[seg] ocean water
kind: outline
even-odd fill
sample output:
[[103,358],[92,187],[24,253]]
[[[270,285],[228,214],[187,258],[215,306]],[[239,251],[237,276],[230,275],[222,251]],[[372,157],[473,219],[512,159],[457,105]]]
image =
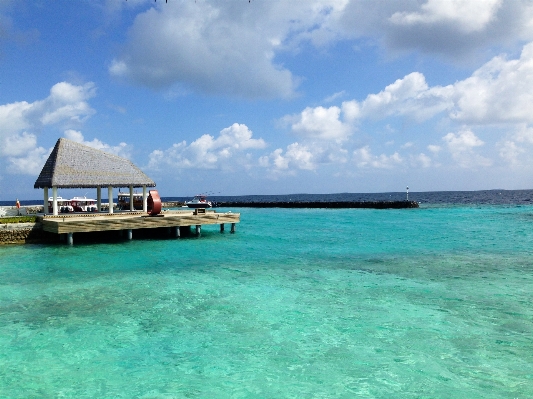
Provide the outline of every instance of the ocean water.
[[350,209],[274,209],[242,208],[236,234],[220,233],[217,225],[203,228],[201,237],[154,239],[92,243],[34,245],[0,247],[0,398],[533,398],[533,207],[527,201],[532,191],[516,193],[514,202],[490,191],[483,201],[475,199],[422,201],[420,209],[392,210]]

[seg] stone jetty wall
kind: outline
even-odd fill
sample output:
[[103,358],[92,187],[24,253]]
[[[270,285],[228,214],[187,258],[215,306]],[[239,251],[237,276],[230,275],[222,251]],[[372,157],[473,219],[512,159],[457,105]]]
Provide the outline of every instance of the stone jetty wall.
[[49,233],[42,230],[41,223],[10,223],[6,224],[0,224],[0,245],[5,244],[33,243],[54,240],[55,235]]

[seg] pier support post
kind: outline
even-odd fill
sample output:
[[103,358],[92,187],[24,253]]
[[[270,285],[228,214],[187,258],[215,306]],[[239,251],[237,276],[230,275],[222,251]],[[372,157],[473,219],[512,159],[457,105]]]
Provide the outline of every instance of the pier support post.
[[53,204],[53,215],[56,216],[58,215],[57,196],[57,186],[53,186],[52,188]]
[[178,238],[180,238],[180,228],[181,227],[178,226],[174,227],[175,231],[174,234],[175,232],[175,237]]
[[235,233],[235,223],[231,223],[231,233]]
[[146,213],[147,213],[147,190],[146,185],[143,185],[143,212]]
[[133,186],[131,185],[129,186],[130,202],[130,211],[134,211],[134,195]]
[[220,224],[220,231],[221,233],[224,232],[224,224]]
[[43,213],[44,215],[48,214],[48,187],[44,187],[44,198]]
[[108,198],[109,206],[108,213],[111,214],[113,213],[113,188],[112,186],[108,186]]
[[73,234],[74,233],[70,232],[68,233],[67,234],[67,244],[69,245],[73,245]]
[[196,235],[200,236],[201,234],[201,225],[196,225]]
[[101,186],[98,186],[97,189],[97,212],[100,213],[101,211],[101,202],[102,204],[101,197]]
[[132,240],[132,229],[127,229],[127,238],[128,240]]

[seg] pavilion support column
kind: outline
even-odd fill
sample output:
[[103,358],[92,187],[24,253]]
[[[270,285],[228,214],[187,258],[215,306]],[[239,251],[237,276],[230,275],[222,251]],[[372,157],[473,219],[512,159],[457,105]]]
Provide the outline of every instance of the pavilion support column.
[[174,226],[175,232],[175,236],[176,238],[180,238],[180,226],[176,226],[175,228]]
[[113,188],[112,186],[108,186],[108,197],[109,207],[108,212],[109,214],[113,214]]
[[199,236],[201,235],[201,225],[196,225],[196,235]]
[[220,232],[223,233],[224,231],[224,224],[222,224],[224,223],[220,224]]
[[132,229],[127,229],[127,238],[128,240],[132,240]]
[[134,197],[133,186],[131,185],[129,186],[130,200],[130,211],[134,211]]
[[101,186],[97,186],[97,211],[98,213],[101,212]]
[[67,244],[69,245],[73,245],[73,234],[74,233],[70,232],[68,233],[67,234]]
[[44,200],[43,213],[44,215],[48,214],[48,187],[44,187]]
[[147,190],[146,185],[143,185],[143,212],[146,213],[147,213]]
[[56,216],[58,215],[57,196],[57,186],[53,186],[52,188],[53,198],[53,215]]
[[235,223],[231,223],[231,231],[230,229],[231,233],[235,233]]

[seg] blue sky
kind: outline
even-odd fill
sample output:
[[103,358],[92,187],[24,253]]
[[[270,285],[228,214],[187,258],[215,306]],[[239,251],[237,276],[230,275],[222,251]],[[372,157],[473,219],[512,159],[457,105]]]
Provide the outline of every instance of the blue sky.
[[41,198],[42,192],[32,187],[57,139],[64,137],[128,158],[156,182],[161,196],[189,196],[206,191],[224,195],[403,191],[407,185],[414,191],[501,189],[530,189],[533,181],[533,7],[531,1],[471,0],[426,1],[368,0],[248,1],[162,0],[0,1],[0,200]]

